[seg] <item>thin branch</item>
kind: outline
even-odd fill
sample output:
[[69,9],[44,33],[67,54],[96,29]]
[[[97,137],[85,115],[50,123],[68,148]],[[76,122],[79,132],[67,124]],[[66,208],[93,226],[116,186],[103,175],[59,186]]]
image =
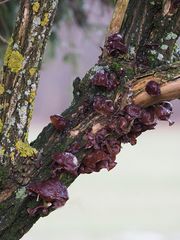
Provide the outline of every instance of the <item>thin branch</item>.
[[4,37],[0,35],[0,41],[4,44],[8,44],[8,42]]
[[[161,95],[165,101],[180,96],[180,78],[179,80],[180,70],[179,65],[167,66],[165,70],[157,68],[143,76],[136,75],[131,60],[127,59],[123,56],[119,58],[112,58],[108,55],[105,65],[100,63],[94,66],[86,75],[74,91],[78,90],[80,95],[66,111],[62,115],[67,124],[64,131],[58,131],[50,124],[46,127],[38,137],[31,145],[33,149],[36,148],[38,152],[38,156],[25,157],[20,155],[21,151],[13,145],[16,139],[22,136],[24,141],[24,129],[19,133],[16,125],[12,126],[7,135],[7,141],[2,142],[8,150],[3,158],[11,163],[8,165],[0,165],[1,170],[8,170],[1,182],[2,182],[2,191],[1,199],[3,207],[0,208],[0,234],[2,240],[16,240],[23,236],[39,218],[40,214],[30,217],[26,209],[35,207],[39,204],[36,200],[27,195],[25,186],[30,182],[39,181],[52,178],[52,157],[55,153],[70,152],[76,156],[80,165],[91,150],[86,148],[87,136],[89,132],[93,134],[93,137],[96,137],[95,133],[103,126],[109,126],[110,121],[116,119],[118,113],[113,111],[110,115],[100,114],[94,107],[95,96],[107,95],[110,101],[114,100],[118,91],[119,98],[117,103],[112,103],[117,110],[123,98],[132,102],[132,97],[136,103],[146,106],[155,102],[162,101],[162,97],[155,101],[145,93],[145,86],[149,80],[156,80],[162,85],[161,90]],[[25,94],[20,95],[21,101],[16,99],[16,92],[25,93],[28,88],[27,79],[30,79],[37,87],[38,77],[32,79],[29,71],[36,62],[39,70],[44,48],[48,35],[43,36],[42,32],[36,32],[36,26],[33,30],[33,20],[28,22],[29,17],[34,16],[36,25],[38,23],[36,16],[37,5],[34,14],[32,7],[28,8],[29,1],[25,1],[27,4],[27,9],[23,4],[13,38],[12,50],[17,51],[17,43],[22,45],[18,50],[23,52],[23,57],[27,60],[22,73],[21,69],[16,73],[9,70],[10,64],[4,66],[4,83],[7,91],[10,85],[16,86],[13,92],[14,96],[10,98],[13,109],[8,109],[8,113],[12,113],[7,122],[5,127],[9,126],[8,121],[15,117],[15,123],[18,124],[19,119],[22,115],[17,110],[24,106]],[[92,84],[92,78],[102,70],[106,71],[108,69],[113,76],[118,76],[117,80],[121,80],[118,74],[120,69],[125,71],[125,77],[121,82],[123,87],[116,90],[102,93],[102,89]],[[138,6],[138,10],[133,22],[136,23],[138,28],[133,24],[130,38],[136,32],[134,41],[138,43],[138,34],[137,29],[141,29],[142,40],[146,32],[143,27],[147,24],[147,28],[151,29],[151,25],[148,25],[149,19],[143,19],[137,14],[143,12],[144,8],[147,7],[148,17],[152,16],[151,12],[152,6],[147,6],[147,1],[139,0],[139,1],[131,0],[135,5],[128,12],[128,16],[124,19],[129,19],[132,15],[131,10]],[[119,13],[125,14],[125,9],[119,7],[110,28],[110,33],[118,32],[122,23],[121,16],[119,19]],[[60,175],[61,183],[67,187],[78,177],[68,173],[64,173]],[[41,11],[37,14],[44,14],[39,16],[44,25],[47,21],[47,16],[48,8],[43,10],[41,7]],[[170,24],[170,30],[179,22],[174,19]],[[31,33],[35,31],[37,35],[32,45],[31,39],[32,39]],[[15,150],[15,158],[13,159],[11,153],[11,145]],[[41,6],[46,1],[46,6],[53,1],[40,0]],[[113,134],[113,140],[117,141],[120,137]],[[155,25],[157,19],[152,18],[151,24]],[[132,90],[128,88],[124,88],[127,81]],[[129,22],[128,21],[126,35],[128,35]],[[8,190],[9,182],[12,184],[12,188]],[[144,39],[150,42],[149,35]],[[154,10],[155,12],[157,2],[155,2]],[[39,23],[37,29],[42,29]],[[176,95],[171,93],[176,89]],[[126,47],[131,47],[129,42]],[[168,39],[165,39],[169,47]],[[39,56],[36,55],[40,49]],[[44,42],[42,47],[42,37]],[[2,103],[6,103],[5,98]],[[14,105],[14,99],[17,100]],[[117,3],[123,2],[119,0]],[[140,1],[140,5],[136,3]],[[162,29],[158,25],[157,28]],[[49,211],[54,210],[50,208]]]
[[[22,142],[27,142],[29,124],[32,116],[33,107],[39,80],[39,72],[42,60],[42,58],[47,42],[55,15],[58,2],[58,0],[54,0],[50,1],[46,0],[37,2],[36,8],[34,7],[34,3],[27,0],[25,0],[21,2],[20,7],[15,26],[15,30],[9,43],[7,51],[5,55],[1,83],[4,90],[3,95],[1,95],[0,102],[1,106],[6,106],[0,113],[0,118],[3,125],[3,128],[1,132],[1,145],[6,148],[6,153],[3,157],[5,158],[11,152],[10,148],[15,147],[19,138]],[[0,159],[4,162],[7,160]]]
[[11,0],[2,0],[1,2],[0,0],[0,5],[6,3],[10,1]]
[[[141,87],[143,91],[134,98],[133,100],[135,104],[145,107],[162,102],[163,101],[169,101],[180,98],[180,76],[176,79],[178,80],[168,82],[161,85],[161,94],[162,95],[153,97],[147,94],[144,90],[145,87],[148,81],[145,80],[147,79],[141,79],[143,80],[145,84],[144,83]],[[157,79],[153,79],[153,78],[150,80],[154,80],[158,82]]]

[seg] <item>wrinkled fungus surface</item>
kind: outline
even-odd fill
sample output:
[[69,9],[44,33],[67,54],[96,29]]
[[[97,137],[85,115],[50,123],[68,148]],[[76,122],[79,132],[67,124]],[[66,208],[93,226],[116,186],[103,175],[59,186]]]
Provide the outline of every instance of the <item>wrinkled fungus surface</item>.
[[32,215],[34,215],[38,213],[48,214],[50,207],[52,210],[64,205],[68,199],[68,195],[67,188],[63,185],[62,185],[58,179],[51,179],[44,181],[40,182],[32,183],[27,186],[27,191],[29,192],[29,196],[30,195],[43,200],[43,205],[42,203],[38,206],[34,208],[31,208],[27,209],[29,214]]
[[151,96],[159,96],[161,94],[159,82],[158,84],[157,82],[152,80],[153,81],[149,81],[146,86],[145,89],[147,93]]
[[114,110],[114,108],[113,101],[105,98],[106,97],[102,97],[98,96],[94,98],[93,106],[94,110],[102,114],[107,115],[111,114]]
[[104,70],[105,71],[99,72],[97,72],[94,76],[91,81],[92,84],[96,86],[103,87],[110,91],[116,89],[119,84],[119,81],[118,83],[117,78],[115,74]]
[[67,172],[73,174],[71,175],[77,176],[77,172],[79,165],[77,158],[73,154],[68,152],[63,152],[65,153],[57,153],[53,155],[53,164],[52,162],[53,175],[55,176],[59,173]]
[[67,124],[65,119],[63,119],[65,118],[59,115],[53,115],[49,117],[51,118],[50,119],[52,124],[56,129],[61,131],[65,129],[66,125]]
[[115,167],[117,163],[115,161],[115,156],[108,154],[101,150],[94,150],[93,152],[89,154],[83,159],[83,163],[80,168],[79,171],[81,173],[86,173],[99,172],[102,168],[106,168],[108,171]]
[[120,55],[126,54],[128,50],[125,44],[124,43],[122,36],[118,33],[116,33],[111,35],[110,35],[107,40],[105,46],[105,47],[107,50],[109,54],[110,55],[114,57],[118,57]]
[[173,125],[174,123],[175,122],[171,121],[170,117],[172,113],[172,105],[168,102],[164,102],[160,104],[155,107],[155,113],[158,119],[164,121],[168,121],[169,123],[169,125]]
[[[99,172],[103,168],[110,170],[115,167],[116,163],[115,161],[116,155],[120,152],[122,143],[130,143],[131,145],[135,145],[137,141],[137,137],[146,131],[154,129],[157,124],[158,120],[168,121],[171,126],[173,123],[170,119],[172,112],[172,105],[168,102],[162,102],[162,103],[149,107],[143,108],[134,104],[130,104],[125,106],[123,110],[116,112],[111,113],[113,114],[108,115],[109,120],[107,124],[100,130],[95,133],[91,130],[86,134],[85,139],[86,143],[85,148],[89,150],[89,152],[83,159],[79,169],[79,173],[86,173]],[[101,111],[98,108],[98,111],[101,115]]]

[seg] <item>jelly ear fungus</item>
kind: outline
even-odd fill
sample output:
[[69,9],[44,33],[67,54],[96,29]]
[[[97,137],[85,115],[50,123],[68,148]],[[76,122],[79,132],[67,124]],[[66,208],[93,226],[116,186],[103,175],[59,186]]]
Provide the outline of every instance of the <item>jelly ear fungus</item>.
[[37,214],[41,214],[46,215],[51,211],[49,210],[54,210],[58,208],[59,207],[64,206],[69,197],[68,196],[67,187],[62,184],[61,183],[58,178],[53,178],[44,181],[31,183],[27,187],[28,194],[32,197],[37,199],[37,201],[42,201],[39,203],[41,204],[36,207],[27,209],[28,213],[33,216]]

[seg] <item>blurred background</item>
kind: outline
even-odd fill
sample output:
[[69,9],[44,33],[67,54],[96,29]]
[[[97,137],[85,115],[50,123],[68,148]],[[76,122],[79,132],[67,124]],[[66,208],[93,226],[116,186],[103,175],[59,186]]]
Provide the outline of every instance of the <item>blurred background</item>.
[[[180,162],[179,158],[180,128],[180,101],[174,101],[174,113],[172,118],[176,123],[169,128],[168,123],[164,122],[159,123],[156,130],[145,133],[138,138],[138,144],[133,147],[128,144],[124,146],[117,160],[118,166],[110,172],[103,171],[89,175],[82,175],[70,186],[69,191],[70,198],[65,207],[59,209],[52,213],[46,218],[41,218],[27,234],[21,240],[37,240],[41,239],[46,240],[64,240],[92,240],[90,239],[104,240],[180,240]],[[71,5],[72,9],[62,17],[60,23],[56,24],[53,30],[53,36],[47,49],[45,58],[41,73],[41,79],[38,91],[33,118],[30,131],[30,141],[34,140],[42,129],[49,121],[49,116],[53,114],[60,113],[70,105],[72,98],[72,83],[75,77],[83,77],[90,67],[96,63],[101,52],[100,47],[103,43],[107,27],[112,15],[112,6],[108,4],[113,1],[103,0],[99,1],[91,0],[84,2],[82,11],[77,11],[76,5],[71,1],[67,0]],[[78,0],[73,2],[82,2]]]

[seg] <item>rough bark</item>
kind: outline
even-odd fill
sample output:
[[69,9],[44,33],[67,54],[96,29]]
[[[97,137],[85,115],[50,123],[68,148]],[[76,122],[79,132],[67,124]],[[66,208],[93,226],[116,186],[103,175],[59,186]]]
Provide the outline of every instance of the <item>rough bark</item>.
[[[1,104],[11,103],[2,113],[1,118],[4,125],[1,136],[1,141],[4,146],[5,150],[2,155],[0,170],[1,191],[0,196],[0,238],[3,240],[17,240],[25,234],[39,218],[41,214],[30,216],[26,210],[39,205],[39,202],[27,195],[26,186],[29,182],[40,181],[48,179],[52,177],[51,166],[53,153],[70,151],[76,142],[79,144],[78,149],[75,154],[80,164],[83,159],[91,150],[85,148],[86,142],[86,136],[90,129],[94,135],[102,128],[109,123],[109,118],[113,118],[113,114],[110,116],[101,115],[94,111],[92,104],[95,95],[102,95],[112,100],[118,109],[121,109],[132,101],[144,107],[166,100],[170,100],[180,98],[180,62],[170,64],[173,48],[179,33],[179,28],[180,10],[175,8],[169,21],[169,13],[163,4],[163,1],[139,1],[131,0],[128,7],[122,27],[121,26],[121,18],[119,18],[119,29],[116,21],[116,31],[119,31],[123,36],[127,46],[130,50],[130,54],[116,58],[108,56],[106,52],[95,66],[91,68],[82,80],[74,82],[74,99],[70,107],[62,114],[68,123],[66,129],[60,133],[50,124],[45,127],[36,140],[28,148],[29,155],[26,156],[16,148],[17,139],[22,139],[26,144],[26,134],[31,116],[26,114],[33,111],[31,109],[35,95],[29,102],[24,94],[26,91],[31,91],[31,87],[27,84],[29,79],[37,88],[38,80],[38,72],[41,63],[41,59],[55,12],[57,1],[42,1],[38,13],[33,13],[32,6],[27,0],[26,4],[22,1],[21,8],[11,45],[11,49],[16,49],[17,43],[19,47],[18,50],[25,58],[31,56],[24,66],[16,72],[12,72],[10,64],[8,64],[9,58],[5,64],[2,83],[6,89],[10,89],[12,91],[11,95],[5,93],[1,99]],[[120,83],[118,88],[112,91],[103,91],[92,86],[91,81],[92,77],[101,69],[108,69],[112,72],[117,74],[119,69],[123,68],[125,72],[125,76],[119,79]],[[152,97],[148,96],[144,89],[149,80],[154,80],[160,83],[161,89],[161,95],[157,97]],[[38,27],[37,35],[42,37],[37,36],[35,43],[32,47],[31,36],[36,30],[33,25],[33,19],[37,15],[46,22],[45,13],[49,13],[48,25]],[[19,131],[18,124],[14,125],[9,122],[10,118],[14,117],[16,123],[20,123],[19,111],[19,107],[24,106],[26,100],[28,103],[25,112],[26,120]],[[68,187],[76,178],[70,174],[64,173],[60,175],[60,182]],[[28,70],[35,67],[36,71],[32,77]],[[115,10],[117,12],[122,12],[117,3]],[[12,82],[16,90],[12,90]],[[113,135],[114,140],[119,136]],[[14,147],[12,155],[12,145]],[[26,22],[21,20],[25,18]],[[43,20],[38,24],[42,24]]]

